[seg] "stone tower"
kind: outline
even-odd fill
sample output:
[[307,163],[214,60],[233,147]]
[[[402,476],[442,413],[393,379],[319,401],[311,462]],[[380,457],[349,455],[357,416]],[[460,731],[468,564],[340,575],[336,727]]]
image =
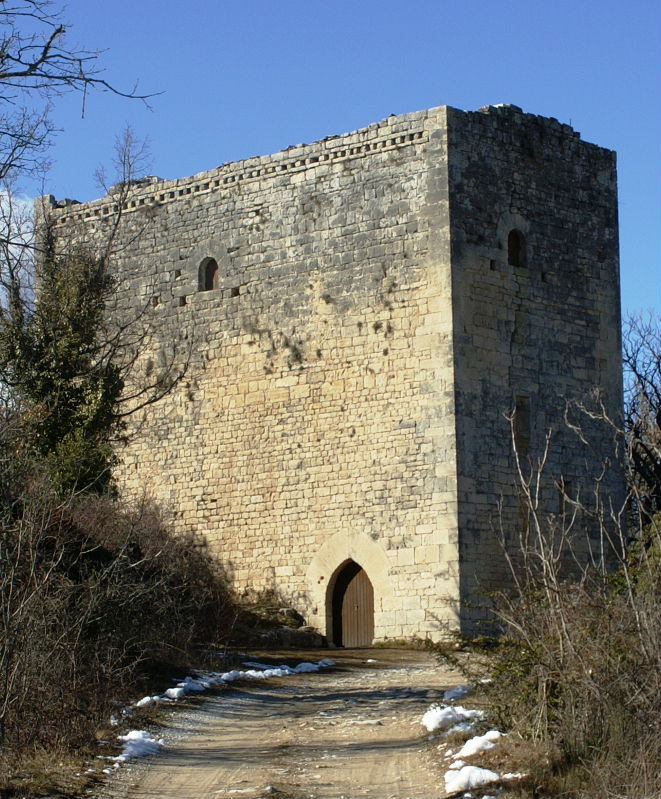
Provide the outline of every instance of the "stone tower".
[[621,405],[617,207],[615,154],[585,142],[569,126],[504,105],[467,113],[446,106],[390,118],[353,133],[230,164],[185,179],[140,181],[120,210],[112,195],[84,205],[41,199],[58,232],[101,245],[121,210],[113,264],[120,279],[117,314],[148,308],[140,317],[154,332],[137,360],[145,371],[159,366],[177,336],[192,345],[189,371],[173,392],[138,419],[117,476],[128,491],[151,491],[171,512],[178,530],[202,533],[240,588],[276,588],[333,642],[348,644],[413,635],[437,638],[448,628],[473,631],[481,618],[480,594],[502,586],[507,573],[494,529],[498,505],[506,531],[522,524],[508,416],[516,410],[515,431],[521,456],[536,458],[553,430],[546,472],[581,490],[583,453],[562,422],[567,400],[583,398],[596,387],[615,416]]

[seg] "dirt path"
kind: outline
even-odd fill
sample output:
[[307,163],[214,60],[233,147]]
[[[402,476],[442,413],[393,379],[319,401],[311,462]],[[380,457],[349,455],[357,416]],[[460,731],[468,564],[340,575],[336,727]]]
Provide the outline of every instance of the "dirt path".
[[[167,749],[151,759],[125,767],[99,799],[254,799],[261,797],[357,797],[427,799],[443,796],[443,780],[419,720],[425,710],[448,688],[460,682],[459,675],[441,670],[427,653],[396,650],[340,650],[330,653],[337,667],[317,674],[304,674],[257,683],[251,682],[213,696],[192,711],[172,714],[165,734]],[[301,659],[318,660],[327,652],[301,653]]]

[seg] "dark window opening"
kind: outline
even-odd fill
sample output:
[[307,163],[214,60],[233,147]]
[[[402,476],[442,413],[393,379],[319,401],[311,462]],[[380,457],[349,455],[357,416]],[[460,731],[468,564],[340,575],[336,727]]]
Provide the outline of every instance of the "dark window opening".
[[508,264],[517,267],[522,267],[526,266],[526,257],[525,238],[520,230],[512,229],[508,236]]
[[207,258],[202,261],[199,270],[199,291],[207,291],[217,289],[219,284],[219,274],[218,265],[215,259],[211,258]]
[[530,398],[525,396],[516,396],[515,401],[514,424],[514,444],[519,458],[526,458],[530,452],[531,425]]

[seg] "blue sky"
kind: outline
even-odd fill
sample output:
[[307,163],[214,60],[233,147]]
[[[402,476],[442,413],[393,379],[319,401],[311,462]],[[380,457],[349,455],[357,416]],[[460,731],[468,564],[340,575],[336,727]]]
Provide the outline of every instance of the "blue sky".
[[107,79],[120,89],[130,89],[138,79],[140,91],[163,93],[151,99],[151,108],[105,94],[91,94],[82,119],[80,97],[58,97],[52,115],[60,131],[52,153],[53,165],[46,183],[46,192],[85,201],[100,195],[92,176],[99,164],[109,163],[115,137],[129,123],[139,137],[150,137],[152,173],[168,179],[185,176],[237,159],[274,152],[293,144],[353,130],[390,115],[446,104],[469,110],[504,101],[572,125],[585,139],[618,152],[623,313],[652,309],[661,315],[661,59],[660,55],[661,5],[657,0],[450,0],[337,0],[331,3],[314,0],[189,0],[185,3],[168,0],[69,0],[65,17],[71,24],[70,43],[106,51],[101,58]]

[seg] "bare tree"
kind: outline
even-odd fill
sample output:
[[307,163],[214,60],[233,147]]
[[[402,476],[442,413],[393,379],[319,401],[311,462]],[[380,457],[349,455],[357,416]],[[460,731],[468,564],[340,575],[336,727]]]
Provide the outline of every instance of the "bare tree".
[[[17,408],[30,408],[35,454],[47,458],[58,495],[94,487],[95,491],[109,487],[119,445],[124,439],[126,418],[168,394],[188,370],[192,340],[181,330],[164,342],[158,316],[149,298],[127,302],[123,276],[113,267],[118,245],[130,251],[132,239],[123,234],[124,212],[140,180],[135,178],[149,163],[148,145],[137,140],[130,128],[117,138],[114,161],[115,181],[109,190],[116,211],[104,219],[105,229],[87,239],[85,230],[72,227],[58,239],[47,207],[37,226],[37,257],[32,263],[29,249],[16,248],[10,235],[0,256],[0,276],[5,302],[0,301],[0,382]],[[139,237],[150,220],[148,215],[140,225],[131,224],[132,236]],[[7,226],[15,222],[12,199],[7,197]],[[158,350],[158,358],[144,356]],[[31,274],[38,290],[32,291]]]
[[629,453],[628,467],[630,472],[629,481],[636,492],[636,508],[643,518],[643,523],[649,523],[655,514],[661,513],[661,323],[650,315],[631,316],[625,323],[623,333],[623,359],[625,375],[625,424]]
[[[69,449],[68,476],[61,488],[82,488],[100,479],[99,486],[108,484],[107,469],[114,460],[111,446],[122,439],[125,416],[161,398],[185,372],[189,357],[173,344],[158,366],[145,375],[135,368],[138,354],[148,348],[156,333],[148,304],[121,315],[113,305],[120,281],[111,266],[115,245],[129,199],[149,162],[148,148],[128,128],[117,141],[114,161],[115,185],[103,187],[111,193],[116,212],[109,216],[105,235],[92,243],[68,233],[57,241],[46,203],[34,237],[30,211],[13,190],[18,180],[43,168],[50,136],[49,105],[62,92],[80,92],[83,112],[87,91],[96,90],[147,101],[148,95],[118,89],[103,77],[98,52],[70,46],[60,4],[47,0],[0,1],[0,394],[16,411],[30,407],[36,450],[63,465],[64,449]],[[97,454],[83,469],[84,451],[90,443]],[[123,248],[132,243],[123,238]]]
[[59,3],[48,0],[3,0],[0,4],[0,184],[17,176],[41,172],[46,164],[45,155],[53,130],[48,115],[49,105],[57,95],[72,91],[81,93],[81,110],[84,114],[87,93],[91,90],[106,92],[147,102],[151,95],[139,93],[136,85],[127,90],[118,89],[103,76],[99,52],[72,46],[67,39],[68,27],[63,20],[63,10]]
[[[57,241],[46,213],[34,237],[31,207],[13,191],[23,177],[42,174],[52,130],[48,115],[50,103],[64,91],[80,92],[83,113],[87,92],[91,89],[147,100],[134,89],[120,92],[102,77],[97,53],[69,46],[60,7],[49,0],[0,0],[0,757],[7,746],[80,742],[107,709],[111,698],[143,657],[162,657],[186,647],[192,636],[214,634],[226,592],[225,583],[195,542],[176,540],[156,512],[131,514],[109,496],[90,496],[89,488],[106,488],[117,445],[123,434],[125,415],[162,397],[185,371],[188,358],[173,346],[171,360],[146,375],[133,375],[137,355],[156,333],[146,305],[126,317],[110,313],[118,278],[112,268],[115,235],[147,152],[130,131],[119,142],[116,155],[117,181],[111,190],[116,208],[102,246],[92,249],[74,237]],[[204,632],[195,618],[206,615],[209,624]]]
[[[569,490],[563,478],[548,475],[549,434],[541,456],[535,461],[518,453],[514,417],[510,419],[520,495],[526,522],[513,532],[510,519],[502,513],[497,533],[510,573],[510,584],[493,598],[493,609],[503,633],[488,654],[495,679],[491,698],[500,722],[536,740],[555,756],[555,775],[547,776],[556,791],[563,787],[573,795],[655,796],[661,786],[658,767],[661,737],[661,607],[661,526],[658,514],[645,524],[640,513],[632,529],[630,507],[651,508],[650,468],[642,472],[637,465],[641,455],[653,461],[658,426],[641,396],[657,397],[658,341],[645,325],[629,331],[624,353],[636,367],[633,380],[635,403],[627,406],[629,429],[625,432],[609,417],[599,400],[568,408],[565,421],[590,453],[585,462],[597,462],[582,493]],[[625,466],[614,462],[611,456],[599,460],[600,444],[614,436]],[[609,488],[608,474],[627,475],[626,495],[618,502]],[[560,512],[550,505],[544,486],[551,482],[563,499]]]
[[68,38],[68,24],[64,21],[62,5],[52,0],[0,0],[0,304],[6,308],[12,289],[31,280],[31,259],[34,242],[28,232],[32,225],[26,225],[26,203],[20,199],[20,181],[26,177],[42,177],[48,165],[48,149],[54,130],[48,114],[52,104],[62,93],[77,92],[81,97],[81,112],[84,113],[86,98],[89,91],[107,92],[147,103],[151,95],[139,93],[136,85],[126,90],[118,88],[104,78],[100,52],[71,45]]

